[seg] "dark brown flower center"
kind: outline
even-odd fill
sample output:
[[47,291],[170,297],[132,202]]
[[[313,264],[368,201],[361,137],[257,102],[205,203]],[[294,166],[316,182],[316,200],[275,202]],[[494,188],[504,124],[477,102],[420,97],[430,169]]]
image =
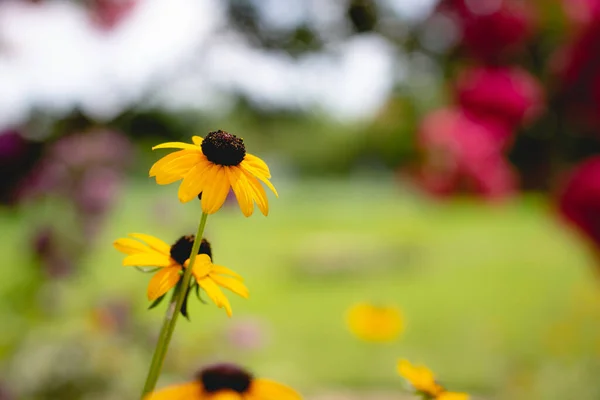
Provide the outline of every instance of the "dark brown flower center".
[[[183,265],[190,256],[192,251],[193,243],[195,239],[195,235],[188,235],[182,237],[178,239],[176,243],[171,246],[170,253],[171,258],[181,265]],[[212,252],[210,243],[205,239],[203,238],[199,249],[198,254],[207,254],[212,260]]]
[[237,366],[232,364],[219,364],[203,369],[198,375],[198,379],[203,385],[205,392],[210,393],[214,393],[223,390],[231,390],[238,393],[243,393],[247,392],[251,384],[253,377],[249,373]]
[[244,158],[246,154],[245,146],[242,139],[234,135],[221,130],[211,132],[203,139],[201,146],[203,152],[209,161],[215,164],[226,166],[234,166],[239,165]]

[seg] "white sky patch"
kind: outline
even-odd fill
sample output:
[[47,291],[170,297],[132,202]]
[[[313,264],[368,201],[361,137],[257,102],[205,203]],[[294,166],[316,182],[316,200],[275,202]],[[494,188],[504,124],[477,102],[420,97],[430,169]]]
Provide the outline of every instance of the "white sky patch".
[[207,74],[209,79],[221,88],[229,90],[233,89],[240,90],[259,103],[265,103],[277,107],[296,107],[307,108],[317,106],[344,118],[361,118],[366,117],[377,111],[387,97],[393,83],[394,69],[394,48],[381,38],[376,36],[360,36],[352,39],[342,45],[331,54],[311,55],[295,60],[283,52],[258,52],[239,42],[222,43],[210,50],[206,64],[208,68]]
[[[435,6],[440,0],[383,0],[390,7],[398,13],[401,17],[414,20],[421,20],[430,14]],[[473,0],[476,1],[482,1],[478,0]]]
[[147,0],[139,2],[128,19],[111,32],[103,32],[93,26],[85,10],[70,2],[45,2],[38,4],[22,2],[5,2],[0,5],[0,41],[5,49],[0,55],[0,126],[21,122],[35,106],[53,112],[66,112],[75,106],[80,106],[91,115],[108,118],[119,112],[122,108],[138,100],[156,79],[191,55],[219,22],[220,16],[212,1],[168,0]]
[[[226,25],[220,0],[140,0],[130,16],[109,33],[93,27],[86,11],[72,2],[49,1],[36,4],[13,1],[0,1],[0,128],[25,121],[35,107],[60,116],[77,106],[94,118],[109,119],[126,107],[142,102],[160,102],[169,108],[201,107],[206,108],[225,107],[227,92],[243,92],[263,107],[280,107],[321,108],[339,118],[355,119],[368,117],[378,110],[387,97],[402,65],[396,65],[396,49],[376,34],[356,36],[322,54],[314,54],[295,59],[284,53],[250,48],[243,38],[234,35],[220,36],[219,29]],[[313,10],[300,0],[295,0],[284,8],[276,6],[266,15],[267,19],[291,22]],[[408,3],[402,6],[410,14],[426,8],[422,0],[396,2],[390,0],[393,4]],[[276,4],[279,0],[269,0],[264,4]],[[291,14],[284,18],[286,10]],[[427,5],[435,0],[426,0]]]

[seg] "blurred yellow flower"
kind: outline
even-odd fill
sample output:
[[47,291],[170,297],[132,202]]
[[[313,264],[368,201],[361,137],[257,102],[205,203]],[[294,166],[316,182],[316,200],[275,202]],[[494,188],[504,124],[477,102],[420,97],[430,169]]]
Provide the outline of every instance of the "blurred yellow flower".
[[379,342],[386,342],[395,340],[402,332],[404,328],[404,324],[402,314],[398,308],[391,306],[377,306],[367,303],[360,303],[351,307],[347,314],[347,321],[350,331],[359,338],[366,341]]
[[206,368],[199,373],[195,381],[183,384],[171,386],[153,393],[145,397],[144,400],[301,400],[301,396],[291,388],[276,382],[264,379],[255,378],[250,374],[237,366],[228,364],[221,364]]
[[465,393],[449,392],[443,392],[434,399],[439,400],[469,400],[469,395]]
[[168,148],[181,149],[162,158],[152,166],[149,173],[150,177],[155,177],[158,184],[165,185],[181,180],[178,193],[179,200],[184,203],[200,196],[203,213],[211,214],[217,212],[223,205],[231,188],[234,192],[241,210],[245,216],[250,216],[253,212],[255,202],[263,214],[267,216],[269,209],[267,195],[259,180],[263,183],[278,196],[277,192],[269,180],[271,176],[268,166],[259,158],[247,153],[242,139],[221,130],[207,134],[205,140],[197,135],[192,138],[194,144],[178,142],[169,142],[155,146],[152,150]]
[[[123,266],[155,267],[159,268],[150,281],[147,292],[148,300],[155,300],[169,291],[179,282],[184,267],[188,265],[194,239],[193,235],[181,237],[174,245],[170,246],[158,238],[146,234],[134,233],[129,235],[133,238],[120,238],[113,243],[117,250],[127,255],[123,261]],[[210,245],[204,238],[193,267],[192,273],[200,287],[205,291],[210,299],[220,308],[225,308],[228,316],[232,315],[231,307],[227,298],[223,293],[220,287],[226,288],[247,299],[249,294],[241,276],[226,267],[212,264]]]
[[469,394],[454,392],[449,392],[435,380],[435,376],[431,370],[424,366],[414,366],[408,361],[403,359],[399,361],[397,367],[399,375],[406,379],[410,384],[419,394],[424,395],[429,399],[442,400],[469,400]]

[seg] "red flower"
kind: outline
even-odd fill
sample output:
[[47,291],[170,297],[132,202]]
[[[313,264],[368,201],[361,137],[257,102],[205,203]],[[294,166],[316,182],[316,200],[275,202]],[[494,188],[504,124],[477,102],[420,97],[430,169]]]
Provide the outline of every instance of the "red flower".
[[458,29],[462,34],[461,44],[471,55],[484,60],[493,61],[506,54],[521,48],[534,31],[536,18],[534,10],[529,2],[516,0],[443,0],[438,8],[440,12],[450,15],[456,22]]
[[565,218],[571,222],[576,226],[594,242],[596,246],[600,246],[600,156],[594,156],[576,167],[567,181],[559,197],[559,210]]
[[433,194],[442,195],[462,190],[492,198],[507,196],[515,190],[516,179],[510,166],[503,157],[498,139],[507,135],[503,127],[475,119],[460,109],[441,109],[431,113],[423,120],[419,132],[419,145],[425,156],[424,162],[417,174],[418,182],[423,188]]
[[458,101],[465,110],[480,118],[493,120],[513,130],[524,122],[532,120],[540,114],[543,109],[543,89],[536,79],[526,71],[520,68],[502,67],[476,67],[465,70],[460,77],[456,88]]

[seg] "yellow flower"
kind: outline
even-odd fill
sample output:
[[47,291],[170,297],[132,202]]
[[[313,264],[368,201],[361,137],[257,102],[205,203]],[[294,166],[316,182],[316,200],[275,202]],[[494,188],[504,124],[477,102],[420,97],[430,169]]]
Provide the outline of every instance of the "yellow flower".
[[301,396],[291,388],[276,382],[264,379],[255,378],[250,374],[237,366],[228,364],[221,364],[203,369],[197,376],[196,380],[188,383],[168,387],[146,396],[143,400],[301,400]]
[[197,135],[192,138],[194,144],[178,142],[169,142],[155,146],[152,150],[167,148],[181,149],[162,158],[152,166],[149,173],[150,177],[155,177],[158,184],[165,185],[181,180],[178,193],[179,200],[184,203],[200,196],[203,213],[211,214],[217,212],[224,203],[231,188],[234,192],[242,212],[246,216],[250,216],[253,212],[255,202],[263,214],[267,216],[269,209],[267,195],[259,180],[263,183],[278,196],[277,192],[269,180],[271,176],[268,166],[259,158],[247,153],[242,139],[221,130],[207,134],[205,140]]
[[441,400],[469,400],[469,395],[464,393],[449,392],[435,380],[435,376],[431,370],[424,366],[413,366],[408,360],[400,360],[397,367],[399,375],[406,379],[416,391],[430,399]]
[[390,306],[377,306],[366,303],[359,303],[350,308],[347,314],[347,322],[351,332],[364,341],[382,342],[392,341],[400,335],[404,328],[403,320],[401,312],[396,307]]
[[436,397],[436,400],[469,400],[469,395],[465,393],[449,392],[444,392],[442,393]]
[[[148,299],[154,301],[174,287],[181,279],[183,268],[188,266],[194,239],[193,235],[181,237],[174,245],[170,246],[158,238],[146,234],[134,233],[129,235],[133,238],[120,238],[114,242],[114,247],[119,251],[127,255],[123,261],[123,266],[158,267],[159,269],[149,282],[147,293]],[[240,275],[223,266],[213,264],[211,260],[212,255],[209,243],[203,239],[193,267],[192,273],[198,284],[207,294],[210,299],[220,308],[224,308],[230,317],[232,313],[230,304],[220,287],[226,288],[243,297],[248,299],[249,293]]]

